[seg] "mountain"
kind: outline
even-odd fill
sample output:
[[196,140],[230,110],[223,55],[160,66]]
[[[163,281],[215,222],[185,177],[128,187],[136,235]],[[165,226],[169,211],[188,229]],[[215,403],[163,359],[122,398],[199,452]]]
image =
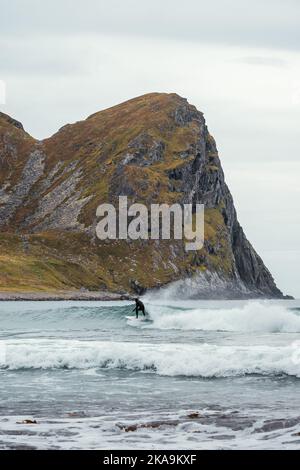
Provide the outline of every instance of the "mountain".
[[[177,94],[151,93],[94,114],[83,121],[62,128],[50,138],[40,141],[34,139],[24,131],[22,124],[0,112],[0,291],[54,291],[68,289],[106,290],[114,292],[137,292],[168,285],[173,281],[178,281],[169,288],[173,295],[216,298],[265,297],[281,298],[282,294],[276,286],[270,273],[247,239],[238,221],[232,197],[225,181],[215,141],[208,131],[203,114]],[[100,203],[111,202],[117,204],[118,195],[127,195],[130,203],[205,203],[205,247],[197,252],[186,252],[182,240],[123,240],[101,241],[96,237],[95,228],[97,223],[96,210]]]

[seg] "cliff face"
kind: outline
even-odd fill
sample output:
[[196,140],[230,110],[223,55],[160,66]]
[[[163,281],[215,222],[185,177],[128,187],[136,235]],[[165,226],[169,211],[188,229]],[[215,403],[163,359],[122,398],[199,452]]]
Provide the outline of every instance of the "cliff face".
[[[168,292],[197,297],[282,297],[271,275],[245,236],[239,224],[231,195],[225,181],[214,139],[209,133],[202,113],[178,95],[154,93],[140,97],[93,115],[84,121],[65,126],[55,135],[43,141],[36,141],[27,134],[20,123],[0,112],[0,290],[47,290],[79,288],[142,292],[146,289],[159,287],[177,281]],[[96,209],[100,203],[111,202],[117,204],[118,195],[127,195],[130,203],[205,203],[205,246],[199,252],[186,252],[182,240],[148,241],[100,241],[95,237]]]

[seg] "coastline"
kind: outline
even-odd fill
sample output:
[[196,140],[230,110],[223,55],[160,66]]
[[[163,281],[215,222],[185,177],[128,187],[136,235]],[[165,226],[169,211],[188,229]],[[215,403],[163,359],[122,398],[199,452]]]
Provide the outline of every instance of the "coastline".
[[[12,292],[0,290],[0,302],[5,301],[109,301],[132,300],[135,294],[130,295],[129,293],[117,293],[102,291],[65,291],[43,292],[32,292],[34,291],[22,292],[12,291]],[[263,300],[261,299],[270,300],[276,300],[275,298],[253,295],[246,295],[242,296],[236,295],[231,296],[207,296],[199,297],[198,300]],[[296,300],[293,296],[286,295],[277,300]]]
[[124,294],[99,291],[93,292],[71,291],[43,292],[16,292],[0,291],[0,302],[3,301],[65,301],[73,300],[76,301],[107,301],[128,300],[132,299],[129,294]]

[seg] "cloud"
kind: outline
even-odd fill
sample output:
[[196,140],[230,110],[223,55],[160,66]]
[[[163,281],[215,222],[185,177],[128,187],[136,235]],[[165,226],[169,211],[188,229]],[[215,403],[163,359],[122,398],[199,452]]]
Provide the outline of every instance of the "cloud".
[[86,73],[86,56],[85,51],[80,50],[79,44],[75,50],[70,40],[50,37],[45,37],[41,40],[37,41],[33,38],[20,38],[0,39],[0,53],[1,73],[2,77],[19,76],[31,75],[48,77],[69,76],[69,78],[76,75]]
[[11,0],[1,7],[1,36],[12,35],[40,36],[50,34],[62,35],[88,33],[114,34],[130,36],[141,36],[155,38],[167,38],[176,40],[209,43],[215,43],[300,50],[300,30],[299,26],[300,10],[300,2],[293,0],[251,0],[209,0],[187,0],[183,3],[179,0],[153,0],[149,1],[131,0],[89,0],[53,0],[49,3],[38,0]]
[[4,81],[2,80],[0,80],[0,105],[4,105],[6,100],[6,85]]
[[279,68],[288,66],[288,62],[284,59],[276,57],[268,56],[270,57],[256,56],[250,56],[248,57],[242,57],[235,60],[235,62],[242,63],[249,65],[260,66],[264,66],[279,67]]

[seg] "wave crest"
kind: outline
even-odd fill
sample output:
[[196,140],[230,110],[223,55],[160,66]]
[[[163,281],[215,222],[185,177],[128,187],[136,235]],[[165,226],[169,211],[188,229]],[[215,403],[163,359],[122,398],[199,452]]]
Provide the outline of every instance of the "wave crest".
[[183,311],[173,310],[169,307],[156,306],[152,304],[147,306],[152,322],[151,328],[164,329],[193,330],[220,331],[263,332],[276,333],[296,333],[300,332],[300,316],[294,311],[288,309],[280,305],[269,304],[261,302],[250,302],[241,307],[212,309],[210,308],[191,309]]
[[75,369],[103,368],[110,369],[123,369],[141,371],[152,371],[160,375],[171,376],[189,376],[209,378],[216,377],[232,377],[250,374],[273,375],[285,374],[300,377],[300,344],[294,344],[282,347],[258,346],[219,346],[207,344],[196,345],[180,344],[146,344],[126,342],[122,343],[114,342],[94,342],[66,340],[55,341],[51,340],[25,341],[18,340],[2,342],[2,352],[6,352],[0,356],[0,368],[13,370],[26,369],[58,369],[62,368]]

